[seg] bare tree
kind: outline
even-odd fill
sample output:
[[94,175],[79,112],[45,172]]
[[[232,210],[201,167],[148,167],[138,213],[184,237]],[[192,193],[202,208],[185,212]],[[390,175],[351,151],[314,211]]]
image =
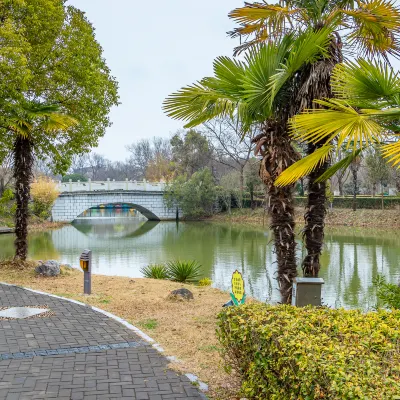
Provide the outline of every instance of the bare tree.
[[100,180],[101,178],[100,173],[105,171],[108,166],[111,162],[104,157],[104,156],[97,153],[91,153],[89,157],[89,161],[88,162],[91,169],[91,173],[93,181],[94,180]]
[[13,176],[13,158],[11,153],[9,153],[5,155],[0,164],[0,197],[1,197],[7,187],[11,184]]
[[204,133],[209,140],[211,144],[216,161],[233,169],[239,172],[240,176],[240,190],[244,192],[244,184],[245,178],[244,173],[246,165],[251,157],[254,146],[252,139],[258,134],[259,126],[253,126],[248,133],[245,133],[242,124],[235,120],[228,118],[218,118],[204,124],[205,129]]

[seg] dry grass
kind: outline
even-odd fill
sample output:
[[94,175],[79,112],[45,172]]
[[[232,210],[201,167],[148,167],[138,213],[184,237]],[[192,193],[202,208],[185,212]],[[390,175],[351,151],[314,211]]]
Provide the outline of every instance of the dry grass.
[[[355,212],[349,209],[333,209],[328,212],[326,219],[326,226],[333,226],[367,227],[380,228],[396,228],[400,227],[400,214],[398,210],[378,210],[360,209]],[[210,219],[214,221],[229,222],[261,226],[268,226],[268,216],[263,209],[249,210],[251,209],[244,209],[240,210],[234,210],[231,216],[225,213],[216,215]],[[297,227],[302,227],[304,223],[303,215],[304,213],[304,208],[296,208],[296,215],[295,215]]]
[[[232,399],[237,397],[230,394],[233,390],[229,383],[232,379],[227,376],[223,368],[222,361],[218,351],[219,345],[216,336],[216,318],[221,309],[222,304],[229,300],[229,295],[211,287],[199,287],[160,280],[99,276],[92,276],[92,296],[82,295],[83,287],[83,276],[82,272],[64,270],[61,276],[54,278],[36,277],[32,264],[16,268],[0,264],[0,281],[28,287],[65,297],[72,298],[103,309],[122,317],[141,329],[158,342],[166,351],[166,355],[174,355],[183,362],[173,364],[173,368],[186,372],[194,373],[203,381],[210,385],[211,394],[214,399]],[[187,302],[173,302],[166,300],[167,296],[171,291],[183,287],[187,288],[193,292],[195,300]]]

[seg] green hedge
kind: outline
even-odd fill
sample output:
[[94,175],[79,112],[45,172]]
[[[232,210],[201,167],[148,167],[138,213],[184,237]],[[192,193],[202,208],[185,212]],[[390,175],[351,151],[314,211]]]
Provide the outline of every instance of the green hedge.
[[[369,197],[361,196],[357,198],[357,208],[362,209],[382,209],[382,197]],[[353,206],[353,197],[335,197],[333,203],[333,208],[345,208],[351,209]],[[400,197],[384,197],[384,209],[395,209],[400,206]],[[295,206],[305,206],[307,201],[307,197],[295,197]]]
[[374,399],[385,400],[400,399],[400,367],[400,311],[387,312],[382,310],[365,314],[357,310],[348,311],[341,309],[337,310],[325,308],[297,308],[290,306],[271,306],[263,304],[252,304],[239,307],[230,307],[220,314],[218,336],[224,350],[224,357],[228,364],[228,369],[233,369],[241,379],[243,396],[250,399],[275,400],[357,399],[370,400]]

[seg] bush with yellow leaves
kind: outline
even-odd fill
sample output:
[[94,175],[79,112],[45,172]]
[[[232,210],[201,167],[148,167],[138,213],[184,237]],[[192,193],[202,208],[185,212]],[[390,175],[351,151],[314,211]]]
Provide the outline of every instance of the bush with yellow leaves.
[[396,310],[364,313],[358,310],[350,310],[306,307],[298,308],[286,305],[274,306],[262,304],[251,304],[238,307],[228,307],[219,316],[219,324],[218,337],[224,348],[224,355],[230,370],[234,370],[241,379],[243,396],[247,398],[269,400],[294,400],[339,399],[387,400],[400,399],[400,361],[400,311]]
[[52,180],[46,177],[39,177],[36,181],[32,183],[31,188],[31,194],[33,202],[32,207],[32,213],[36,216],[42,219],[47,219],[50,217],[52,208],[54,203],[59,195],[59,190],[58,192],[57,185]]

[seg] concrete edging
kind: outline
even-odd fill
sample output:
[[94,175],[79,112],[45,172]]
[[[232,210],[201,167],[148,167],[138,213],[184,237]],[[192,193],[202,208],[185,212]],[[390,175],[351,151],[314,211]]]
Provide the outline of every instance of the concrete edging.
[[[14,287],[21,288],[30,292],[51,297],[67,301],[76,304],[83,306],[88,307],[94,311],[102,314],[120,323],[137,334],[137,335],[150,344],[159,352],[162,353],[165,351],[160,344],[156,343],[157,342],[141,330],[131,324],[127,321],[113,314],[99,308],[83,303],[79,301],[59,296],[52,294],[13,284],[9,284],[4,282],[0,282],[0,285],[2,285]],[[208,385],[205,383],[199,380],[197,376],[189,373],[185,374],[185,375],[192,383],[196,383],[201,391],[206,392],[208,391]],[[179,363],[181,361],[174,356],[167,356],[163,355],[171,362]]]

